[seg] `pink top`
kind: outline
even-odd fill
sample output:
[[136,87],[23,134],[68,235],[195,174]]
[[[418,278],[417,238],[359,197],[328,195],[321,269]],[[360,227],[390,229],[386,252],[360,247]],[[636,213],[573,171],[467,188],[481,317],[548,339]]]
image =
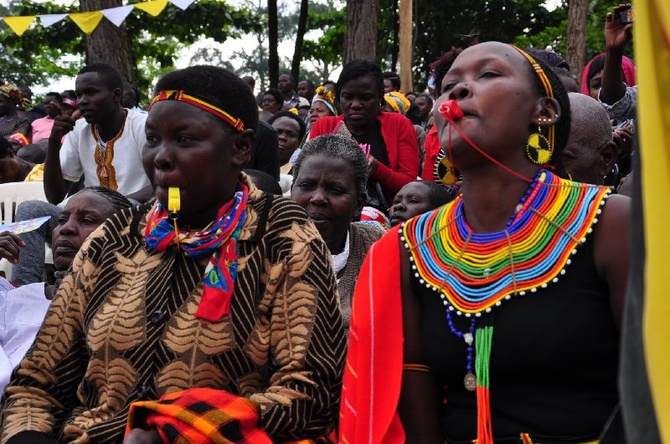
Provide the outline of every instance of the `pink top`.
[[54,119],[51,118],[47,117],[40,118],[33,121],[32,125],[33,143],[43,139],[48,139],[50,136],[52,128],[54,124]]

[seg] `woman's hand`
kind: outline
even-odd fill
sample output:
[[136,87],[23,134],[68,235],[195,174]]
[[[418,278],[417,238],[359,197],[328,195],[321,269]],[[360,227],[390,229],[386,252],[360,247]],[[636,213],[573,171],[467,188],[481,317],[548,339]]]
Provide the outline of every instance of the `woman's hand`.
[[613,13],[607,13],[604,33],[606,46],[607,49],[616,51],[623,52],[625,45],[633,38],[631,33],[633,25],[632,23],[625,24],[620,21],[620,13],[632,7],[628,4],[620,4],[619,6],[615,7]]
[[139,428],[133,428],[125,437],[122,444],[162,444],[162,440],[157,430],[154,429],[149,431]]
[[5,258],[11,263],[16,265],[19,261],[19,253],[21,248],[25,247],[25,243],[19,236],[12,233],[8,231],[3,231],[5,232],[0,233],[0,258]]
[[378,160],[371,155],[368,155],[368,159],[367,157],[368,162],[369,176],[372,177],[376,173],[378,166]]
[[622,128],[618,128],[613,131],[613,140],[616,144],[618,149],[618,158],[620,159],[632,153],[633,139],[633,127],[630,125]]

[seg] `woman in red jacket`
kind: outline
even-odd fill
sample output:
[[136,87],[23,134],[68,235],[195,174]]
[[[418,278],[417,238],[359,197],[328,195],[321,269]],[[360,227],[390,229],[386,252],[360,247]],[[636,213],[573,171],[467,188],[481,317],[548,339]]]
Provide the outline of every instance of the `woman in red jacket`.
[[418,145],[412,123],[401,114],[381,112],[384,105],[382,72],[375,62],[367,60],[355,60],[345,65],[336,85],[336,97],[343,114],[335,117],[324,117],[315,122],[310,133],[310,138],[329,133],[337,133],[352,137],[367,154],[369,169],[368,196],[367,205],[373,206],[386,213],[396,193],[406,184],[416,179],[419,169]]

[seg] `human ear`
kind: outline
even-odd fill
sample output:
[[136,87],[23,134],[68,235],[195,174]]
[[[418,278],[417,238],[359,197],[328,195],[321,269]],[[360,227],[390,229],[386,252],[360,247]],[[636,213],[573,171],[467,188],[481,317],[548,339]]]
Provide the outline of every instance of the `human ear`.
[[598,154],[600,158],[600,166],[599,175],[604,176],[608,174],[612,169],[612,168],[615,163],[618,156],[618,149],[617,145],[612,141],[607,142],[600,150]]
[[121,102],[122,94],[123,93],[122,89],[116,88],[113,90],[112,91],[112,95],[116,104]]
[[557,123],[561,115],[561,109],[560,105],[556,99],[549,97],[541,97],[537,103],[535,112],[534,121],[535,125],[542,126],[551,126]]
[[232,164],[242,170],[252,153],[254,144],[255,137],[254,130],[250,129],[245,129],[244,131],[233,136],[233,144],[232,148],[233,150],[231,158]]
[[363,194],[358,194],[356,208],[354,212],[353,219],[355,221],[360,220],[360,219],[362,212],[363,207],[364,207],[367,200],[367,194],[365,193],[361,193]]

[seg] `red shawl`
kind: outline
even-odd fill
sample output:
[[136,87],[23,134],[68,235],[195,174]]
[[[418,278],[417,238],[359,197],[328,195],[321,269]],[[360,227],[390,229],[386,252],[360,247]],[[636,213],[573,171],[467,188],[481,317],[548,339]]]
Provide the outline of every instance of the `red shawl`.
[[397,411],[402,378],[403,352],[402,313],[400,275],[400,251],[398,226],[373,245],[363,264],[358,277],[353,300],[348,352],[344,376],[340,416],[340,444],[387,444],[404,443],[405,435]]

